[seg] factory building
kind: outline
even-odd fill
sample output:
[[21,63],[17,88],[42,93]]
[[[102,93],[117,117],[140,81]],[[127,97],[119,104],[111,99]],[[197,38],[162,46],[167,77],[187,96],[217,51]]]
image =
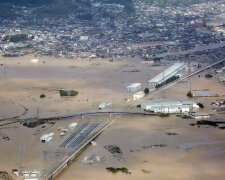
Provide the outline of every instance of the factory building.
[[134,83],[126,87],[127,91],[135,92],[139,90],[140,88],[141,90],[141,83]]
[[199,107],[195,102],[189,101],[176,101],[174,102],[167,102],[149,103],[141,103],[141,108],[145,109],[145,110],[153,112],[168,113],[185,113],[189,112],[193,109],[195,108],[199,108]]
[[178,71],[183,69],[185,66],[183,62],[179,63],[176,63],[172,66],[168,68],[150,80],[148,81],[149,85],[154,85],[159,84],[176,75],[177,75]]

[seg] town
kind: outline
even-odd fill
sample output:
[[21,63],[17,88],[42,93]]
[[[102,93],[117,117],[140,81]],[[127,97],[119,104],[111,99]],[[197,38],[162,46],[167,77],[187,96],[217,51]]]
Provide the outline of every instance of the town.
[[119,4],[105,4],[93,2],[90,9],[85,11],[74,13],[62,18],[56,16],[44,17],[38,15],[38,9],[26,7],[13,6],[17,17],[13,22],[9,19],[4,19],[1,21],[0,32],[1,37],[0,42],[0,49],[3,53],[3,56],[22,56],[26,54],[34,53],[38,56],[46,55],[57,57],[64,57],[73,59],[77,57],[86,58],[86,57],[93,58],[97,57],[108,58],[119,58],[134,57],[138,56],[150,61],[156,61],[165,57],[176,60],[182,58],[190,59],[208,56],[212,54],[224,57],[223,45],[225,41],[225,20],[217,15],[225,13],[225,5],[220,2],[210,2],[194,5],[178,7],[171,6],[163,8],[153,4],[149,4],[144,1],[139,1],[134,1],[135,13],[131,14],[127,14],[124,10],[124,6]]

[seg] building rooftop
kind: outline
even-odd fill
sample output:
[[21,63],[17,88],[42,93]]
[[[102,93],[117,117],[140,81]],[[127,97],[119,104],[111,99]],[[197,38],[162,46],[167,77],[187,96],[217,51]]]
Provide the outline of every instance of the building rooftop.
[[176,63],[159,74],[150,80],[148,81],[151,85],[151,83],[156,83],[154,84],[160,83],[173,76],[177,74],[179,70],[183,68],[184,67],[184,63],[183,62],[181,63]]
[[173,101],[169,102],[156,102],[154,103],[150,102],[140,103],[144,106],[167,106],[182,105],[190,105],[197,104],[195,102],[191,101]]

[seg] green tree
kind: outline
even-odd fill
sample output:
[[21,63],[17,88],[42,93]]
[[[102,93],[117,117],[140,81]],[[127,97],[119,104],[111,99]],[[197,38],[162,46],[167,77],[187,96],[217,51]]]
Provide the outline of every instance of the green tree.
[[149,88],[146,88],[145,87],[144,92],[146,95],[150,92]]
[[187,94],[187,96],[192,98],[193,96],[193,94],[190,90]]

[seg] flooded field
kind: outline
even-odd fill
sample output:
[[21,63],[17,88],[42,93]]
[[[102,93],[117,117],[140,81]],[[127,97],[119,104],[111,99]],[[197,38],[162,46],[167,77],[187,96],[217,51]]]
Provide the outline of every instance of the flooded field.
[[[189,123],[194,120],[184,120],[173,116],[165,119],[159,118],[121,118],[110,128],[97,138],[97,147],[90,147],[80,155],[80,157],[67,168],[57,179],[59,180],[66,179],[70,180],[81,179],[89,180],[106,179],[108,180],[113,179],[164,179],[203,179],[224,179],[223,170],[225,166],[224,160],[225,156],[224,147],[225,149],[224,130],[208,127],[199,128],[189,126]],[[104,157],[106,161],[90,165],[84,165],[79,162],[87,155],[91,156],[93,154]],[[114,144],[120,147],[123,153],[121,159],[116,158],[103,147],[110,144]],[[114,174],[106,171],[106,167],[126,167],[132,173],[129,175],[120,173]],[[163,144],[167,146],[161,147],[147,148],[152,145],[158,145]],[[168,132],[178,133],[176,135],[167,135]],[[149,173],[143,173],[143,169],[151,172]]]
[[[169,117],[145,117],[127,116],[121,117],[110,127],[96,138],[96,146],[89,145],[56,179],[61,180],[93,180],[102,179],[107,180],[116,179],[120,180],[133,179],[146,179],[162,180],[166,179],[181,180],[202,180],[209,179],[224,180],[225,148],[224,129],[210,126],[190,126],[190,124],[197,121],[193,119],[183,119],[173,114]],[[99,111],[98,106],[101,102],[109,102],[113,104],[101,111],[120,110],[131,104],[137,104],[143,101],[128,102],[124,99],[132,99],[132,93],[126,92],[126,86],[136,82],[142,83],[142,89],[148,86],[147,81],[167,67],[151,66],[132,59],[112,62],[101,59],[95,59],[89,60],[85,59],[69,60],[44,57],[38,57],[39,61],[35,63],[29,60],[37,57],[28,56],[17,58],[6,58],[0,57],[0,109],[0,125],[4,123],[12,123],[19,115],[19,119],[54,116],[75,113]],[[65,138],[60,137],[58,129],[65,128],[72,122],[77,122],[79,127],[83,122],[97,122],[106,123],[116,117],[107,116],[97,117],[81,118],[49,122],[32,128],[28,128],[19,123],[0,126],[0,169],[10,172],[14,168],[20,168],[22,164],[28,169],[36,169],[42,171],[46,171],[62,158],[70,149],[66,148],[62,150],[59,146]],[[224,99],[225,86],[218,81],[219,73],[211,79],[205,79],[204,72],[191,78],[191,82],[187,81],[179,83],[174,86],[158,92],[154,96],[148,95],[145,100],[156,102],[163,101],[192,100],[204,104],[204,108],[197,111],[211,114],[210,120],[225,120],[224,113],[218,114],[211,105],[212,101]],[[186,95],[190,88],[190,83],[192,90],[207,92],[220,95],[219,97],[196,97],[190,100]],[[59,89],[73,89],[80,93],[75,97],[60,97]],[[93,155],[101,157],[101,162],[90,164],[80,164],[84,157]],[[119,156],[115,156],[106,149],[106,145],[116,145],[123,151]],[[114,174],[106,170],[107,167],[126,168],[131,174],[118,173]],[[40,143],[40,136],[47,133],[55,133],[53,140],[48,143]],[[142,111],[138,107],[133,107],[133,111]],[[45,94],[46,98],[40,98],[40,94]],[[57,154],[55,150],[60,150],[61,154]],[[67,137],[73,132],[71,131],[65,136]]]
[[[224,130],[209,126],[194,127],[189,125],[197,120],[189,119],[182,119],[173,115],[167,118],[151,117],[147,118],[125,117],[118,119],[115,124],[105,131],[96,139],[97,147],[89,147],[64,171],[58,176],[57,180],[61,180],[66,179],[70,180],[79,179],[91,180],[104,179],[108,180],[115,179],[121,180],[132,179],[144,179],[164,180],[168,179],[179,180],[187,180],[191,179],[198,180],[210,179],[223,180],[224,178],[223,170],[225,167],[225,147]],[[225,91],[224,85],[218,83],[218,75],[209,80],[204,77],[205,72],[199,76],[191,78],[192,88],[198,90],[208,89],[209,92],[220,94],[222,97],[209,97],[193,98],[194,101],[203,103],[205,107],[197,112],[204,112],[212,114],[210,120],[225,120],[224,114],[217,114],[213,109],[210,103],[215,100],[224,99],[223,94]],[[161,92],[152,97],[150,96],[150,100],[155,101],[188,100],[192,100],[187,98],[186,94],[190,88],[190,81],[186,81],[178,84],[174,87]],[[105,157],[104,162],[88,165],[80,164],[81,160],[86,156],[94,155]],[[110,144],[117,145],[123,152],[122,157],[117,159],[103,147]],[[112,174],[105,169],[108,167],[125,167],[132,173],[128,175],[121,173]]]
[[[124,103],[124,98],[130,97],[126,90],[126,86],[127,86],[134,82],[138,82],[143,83],[143,88],[148,86],[147,81],[165,67],[151,67],[151,70],[149,71],[150,66],[134,61],[118,61],[112,62],[102,59],[94,59],[90,61],[83,59],[74,60],[58,59],[45,57],[39,58],[39,63],[34,63],[30,62],[31,56],[25,56],[27,57],[15,58],[4,58],[0,57],[1,66],[0,67],[0,105],[5,103],[10,116],[12,111],[21,111],[11,105],[12,103],[19,108],[19,104],[25,105],[28,110],[27,116],[36,116],[39,108],[39,116],[44,116],[69,113],[76,112],[97,110],[100,102],[113,102],[113,107]],[[74,98],[60,98],[58,90],[62,88],[65,89],[73,89],[78,91],[79,95]],[[45,94],[47,98],[41,99],[40,97],[41,94]]]

